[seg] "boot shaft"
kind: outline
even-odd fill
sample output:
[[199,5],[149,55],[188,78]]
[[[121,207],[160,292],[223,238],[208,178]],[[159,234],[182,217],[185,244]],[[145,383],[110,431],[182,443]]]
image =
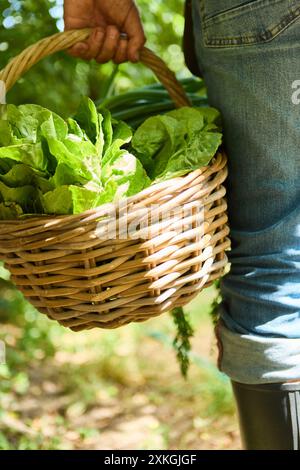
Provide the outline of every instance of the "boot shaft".
[[242,441],[245,449],[250,450],[300,450],[300,382],[295,383],[277,384],[249,385],[232,382],[233,390],[237,405],[239,418]]

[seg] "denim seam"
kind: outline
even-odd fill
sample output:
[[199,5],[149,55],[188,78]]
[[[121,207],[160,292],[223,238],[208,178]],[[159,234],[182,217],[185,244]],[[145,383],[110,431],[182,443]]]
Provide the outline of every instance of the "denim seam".
[[250,46],[255,44],[266,43],[270,42],[274,39],[281,33],[285,30],[299,18],[300,14],[300,7],[297,7],[291,11],[278,23],[269,29],[267,29],[261,34],[237,36],[235,37],[218,38],[214,38],[210,39],[208,35],[207,27],[203,20],[203,28],[205,40],[205,45],[209,47],[220,46],[220,47],[233,46]]
[[[255,4],[252,2],[223,11],[209,16],[205,14],[205,1],[207,0],[202,0],[203,7],[202,12],[203,10],[203,21],[205,25],[211,23],[216,23],[216,22],[220,23],[229,19],[231,19],[249,10],[252,12],[263,7],[267,6],[271,4],[272,6],[276,3],[282,2],[282,0],[262,0]],[[298,7],[293,7],[296,8]]]

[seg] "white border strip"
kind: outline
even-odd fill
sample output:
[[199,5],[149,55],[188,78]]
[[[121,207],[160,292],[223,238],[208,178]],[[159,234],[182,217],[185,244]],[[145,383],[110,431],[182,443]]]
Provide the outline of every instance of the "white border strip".
[[6,104],[6,86],[4,81],[0,80],[0,104]]
[[6,363],[6,350],[4,341],[1,341],[0,339],[0,365]]

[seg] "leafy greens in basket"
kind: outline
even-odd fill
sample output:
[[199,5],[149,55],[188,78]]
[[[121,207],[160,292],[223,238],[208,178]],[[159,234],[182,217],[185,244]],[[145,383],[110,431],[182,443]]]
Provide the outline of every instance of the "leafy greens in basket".
[[101,114],[90,99],[84,98],[75,116],[66,121],[54,113],[37,105],[0,105],[0,219],[12,219],[27,214],[76,214],[103,204],[136,194],[154,182],[182,175],[207,164],[215,154],[221,142],[222,137],[218,124],[219,114],[214,108],[190,108],[186,107],[146,119],[135,132],[124,122],[115,120],[107,110],[101,108]]

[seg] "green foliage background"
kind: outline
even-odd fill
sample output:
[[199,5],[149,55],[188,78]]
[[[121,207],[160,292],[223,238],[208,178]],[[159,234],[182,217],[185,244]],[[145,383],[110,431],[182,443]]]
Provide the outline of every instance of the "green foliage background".
[[[8,101],[15,104],[28,103],[37,103],[65,115],[73,113],[77,106],[81,95],[87,95],[96,100],[104,96],[107,90],[110,77],[114,69],[114,65],[110,63],[101,66],[95,62],[87,63],[73,58],[64,53],[58,53],[45,59],[26,74],[14,87],[8,95]],[[63,30],[63,0],[1,0],[0,9],[0,70],[4,67],[10,59],[18,54],[26,47],[42,38]],[[141,13],[147,38],[147,45],[166,61],[173,70],[180,75],[189,75],[185,67],[181,47],[184,24],[183,11],[183,0],[169,0],[165,2],[158,0],[138,0],[137,3]],[[152,73],[139,64],[123,64],[119,68],[115,92],[117,92],[145,84],[154,80]]]

